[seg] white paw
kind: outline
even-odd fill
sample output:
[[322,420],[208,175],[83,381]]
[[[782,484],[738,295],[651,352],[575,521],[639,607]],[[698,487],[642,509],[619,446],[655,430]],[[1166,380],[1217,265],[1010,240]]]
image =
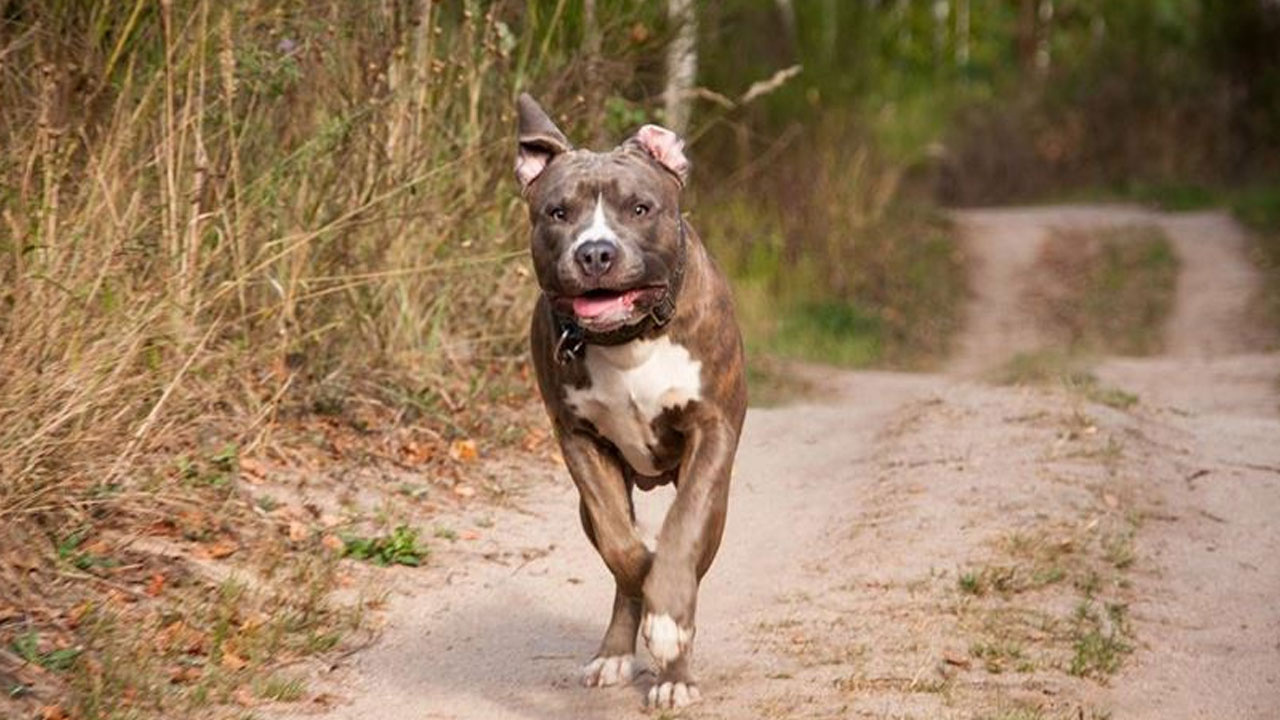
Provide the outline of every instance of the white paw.
[[642,624],[642,633],[652,656],[659,665],[664,667],[678,658],[690,645],[693,635],[693,630],[679,627],[673,618],[665,614],[660,615],[646,614]]
[[647,698],[647,704],[649,708],[658,709],[677,709],[687,706],[700,700],[701,696],[696,686],[682,682],[659,682],[650,688]]
[[629,654],[619,656],[597,657],[582,667],[581,678],[583,685],[590,687],[604,687],[622,683],[629,683],[634,675],[634,656]]

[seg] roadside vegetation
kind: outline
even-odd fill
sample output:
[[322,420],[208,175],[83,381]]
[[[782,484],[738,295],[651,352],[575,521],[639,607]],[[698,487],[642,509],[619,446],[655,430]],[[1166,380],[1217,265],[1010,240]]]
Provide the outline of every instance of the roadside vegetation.
[[1161,351],[1163,327],[1173,307],[1179,261],[1165,233],[1156,226],[1131,226],[1099,231],[1054,230],[1043,244],[1032,271],[1037,281],[1025,289],[1027,301],[1045,334],[1071,352],[1103,354],[1148,355]]

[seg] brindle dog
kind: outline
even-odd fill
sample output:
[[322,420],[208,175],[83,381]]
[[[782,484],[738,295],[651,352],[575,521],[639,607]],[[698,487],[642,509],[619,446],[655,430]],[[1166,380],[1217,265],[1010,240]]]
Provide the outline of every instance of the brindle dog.
[[[698,586],[717,552],[724,526],[732,466],[747,404],[742,343],[727,284],[695,232],[681,216],[680,195],[690,170],[681,139],[670,130],[650,124],[607,153],[575,149],[533,98],[522,94],[518,101],[519,131],[516,171],[532,224],[531,253],[542,293],[533,315],[531,345],[539,386],[565,460],[579,492],[582,526],[617,582],[612,618],[598,652],[584,668],[584,684],[599,687],[632,680],[637,630],[660,668],[647,700],[652,707],[681,707],[700,698],[690,667]],[[673,482],[678,489],[652,549],[646,546],[636,527],[631,492]]]

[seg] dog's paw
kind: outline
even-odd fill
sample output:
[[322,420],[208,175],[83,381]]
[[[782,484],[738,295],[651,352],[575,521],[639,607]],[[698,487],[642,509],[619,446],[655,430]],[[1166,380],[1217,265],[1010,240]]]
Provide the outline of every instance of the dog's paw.
[[696,686],[691,683],[672,681],[660,681],[649,688],[646,704],[649,709],[676,709],[685,707],[700,700],[701,695]]
[[595,658],[584,666],[581,671],[581,680],[583,685],[589,687],[604,687],[628,683],[634,678],[634,655],[626,655],[599,657]]
[[649,613],[645,615],[641,628],[641,632],[652,656],[661,667],[665,667],[686,652],[692,643],[694,629],[679,626],[670,615]]

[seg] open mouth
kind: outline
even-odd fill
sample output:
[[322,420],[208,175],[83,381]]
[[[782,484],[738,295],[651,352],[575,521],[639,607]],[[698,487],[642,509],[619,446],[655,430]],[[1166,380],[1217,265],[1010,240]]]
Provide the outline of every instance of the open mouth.
[[610,324],[626,322],[634,318],[637,309],[646,310],[660,298],[664,289],[660,286],[649,286],[625,290],[595,289],[579,295],[564,299],[563,304],[569,305],[575,317],[589,324]]

